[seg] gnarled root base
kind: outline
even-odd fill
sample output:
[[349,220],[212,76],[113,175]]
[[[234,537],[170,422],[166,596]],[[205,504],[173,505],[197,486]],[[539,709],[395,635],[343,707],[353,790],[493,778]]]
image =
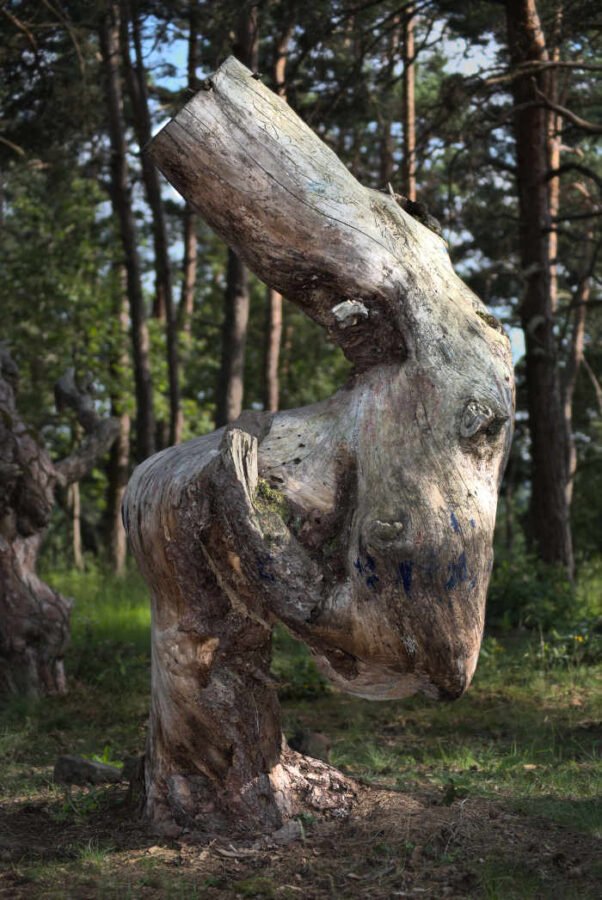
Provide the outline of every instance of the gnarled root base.
[[243,839],[250,836],[269,835],[304,813],[322,818],[341,819],[349,816],[358,792],[353,781],[328,764],[292,751],[284,741],[280,760],[269,773],[255,778],[253,782],[236,790],[224,785],[217,800],[215,789],[209,787],[205,778],[197,774],[185,775],[173,775],[165,780],[163,796],[160,801],[157,792],[157,781],[153,782],[153,800],[143,804],[145,817],[150,820],[155,831],[166,837],[186,835],[197,840],[219,835]]

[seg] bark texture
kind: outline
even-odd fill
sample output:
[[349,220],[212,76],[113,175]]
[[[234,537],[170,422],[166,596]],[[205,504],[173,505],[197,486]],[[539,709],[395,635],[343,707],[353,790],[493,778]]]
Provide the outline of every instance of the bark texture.
[[[531,531],[539,553],[546,562],[563,564],[571,575],[573,570],[573,557],[569,511],[566,494],[568,480],[566,427],[563,413],[556,337],[554,333],[554,291],[552,285],[550,250],[551,216],[548,178],[549,160],[548,146],[549,112],[538,102],[538,91],[545,87],[545,74],[529,73],[512,80],[515,108],[514,125],[516,148],[520,220],[520,243],[521,261],[526,284],[520,310],[521,322],[525,334],[527,398],[532,449],[530,520]],[[508,41],[512,63],[515,67],[532,62],[545,62],[548,58],[544,37],[534,0],[506,0]]]
[[233,426],[160,453],[135,470],[126,494],[125,517],[132,548],[153,595],[153,694],[146,774],[146,814],[160,826],[192,829],[272,829],[305,806],[342,816],[353,798],[350,785],[326,765],[298,759],[282,748],[277,706],[269,675],[269,640],[273,624],[279,621],[309,645],[323,671],[343,690],[373,699],[403,697],[420,690],[434,697],[453,699],[464,691],[474,673],[481,639],[498,489],[511,434],[513,380],[509,342],[495,319],[453,272],[443,240],[406,213],[389,194],[362,188],[334,154],[287,106],[232,57],[212,76],[210,89],[200,92],[153,141],[150,153],[171,182],[255,273],[321,324],[356,366],[351,381],[328,401],[282,413],[243,413]]
[[[146,155],[142,153],[142,176],[147,200],[151,213],[155,275],[155,293],[154,314],[164,323],[166,338],[169,406],[169,444],[180,443],[183,421],[180,407],[179,366],[176,320],[172,288],[171,267],[169,258],[167,230],[158,172]],[[122,13],[121,20],[121,46],[137,141],[141,152],[151,139],[151,120],[139,18],[137,13],[132,11],[129,0],[121,0]],[[130,23],[134,47],[134,62],[131,58],[129,46],[129,27]]]
[[69,457],[55,464],[33,433],[21,419],[16,409],[15,396],[18,375],[16,367],[6,351],[0,348],[0,694],[33,694],[62,693],[66,687],[63,657],[68,642],[71,602],[42,582],[36,574],[37,554],[54,505],[54,489],[57,484],[74,484],[86,474],[99,456],[107,450],[116,436],[117,426],[113,419],[102,420],[96,414],[90,397],[77,390],[72,373],[68,373],[57,386],[57,402],[60,407],[69,406],[75,410],[86,435],[83,444]]
[[403,73],[403,148],[402,171],[402,190],[410,201],[416,201],[416,137],[415,114],[415,43],[414,39],[415,23],[415,8],[410,4],[405,12],[404,21],[403,59],[404,68]]
[[[228,251],[227,278],[224,321],[222,333],[222,358],[217,390],[216,427],[234,421],[241,413],[243,404],[245,355],[250,303],[248,274],[243,263],[231,246]],[[251,3],[241,8],[237,25],[236,40],[233,49],[237,58],[254,72],[258,70],[258,3]]]
[[123,116],[123,99],[120,70],[119,14],[117,3],[111,3],[102,19],[100,27],[100,42],[105,79],[105,87],[111,148],[111,199],[114,213],[118,223],[125,264],[130,315],[136,402],[136,445],[138,458],[143,459],[151,455],[155,447],[155,425],[152,382],[149,357],[149,338],[143,297],[140,264],[131,198]]
[[[183,236],[184,250],[181,295],[178,315],[179,325],[185,335],[190,335],[193,315],[197,272],[197,244],[196,221],[192,208],[186,203],[184,214],[184,232]],[[197,0],[190,0],[188,12],[188,28],[187,85],[189,91],[194,92],[197,84],[196,71],[197,67],[198,49],[199,12]]]

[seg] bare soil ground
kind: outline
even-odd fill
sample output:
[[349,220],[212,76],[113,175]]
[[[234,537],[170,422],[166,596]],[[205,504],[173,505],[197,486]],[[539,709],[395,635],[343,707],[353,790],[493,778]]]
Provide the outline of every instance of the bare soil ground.
[[410,794],[359,785],[357,804],[349,819],[305,822],[303,837],[285,846],[258,843],[254,838],[229,842],[222,839],[197,843],[158,840],[133,816],[125,788],[73,789],[72,802],[80,805],[91,797],[95,808],[71,821],[60,821],[64,804],[52,790],[5,804],[0,810],[0,896],[10,898],[123,898],[206,897],[323,898],[342,897],[384,898],[403,897],[440,898],[491,897],[600,898],[599,863],[602,856],[602,841],[530,815],[524,817],[501,802],[452,796],[432,787]]

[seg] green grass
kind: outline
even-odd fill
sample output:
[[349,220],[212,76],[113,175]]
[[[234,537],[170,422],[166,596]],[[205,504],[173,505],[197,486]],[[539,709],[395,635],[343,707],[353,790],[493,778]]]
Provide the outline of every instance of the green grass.
[[[545,655],[538,633],[486,639],[475,681],[466,696],[454,704],[439,704],[417,696],[406,701],[371,703],[335,693],[321,678],[306,650],[280,629],[275,633],[273,670],[279,682],[285,730],[290,735],[300,727],[327,734],[332,743],[330,761],[353,775],[416,796],[428,796],[445,808],[466,798],[481,798],[530,821],[558,826],[592,839],[602,839],[602,768],[600,764],[602,733],[602,678],[599,665],[587,664],[576,654]],[[150,665],[148,592],[137,575],[119,580],[95,572],[54,574],[51,584],[76,600],[73,612],[73,636],[66,662],[70,686],[69,695],[39,701],[13,700],[0,713],[0,797],[6,803],[27,804],[29,797],[44,803],[50,822],[82,836],[67,847],[65,860],[31,859],[20,866],[24,880],[43,887],[44,896],[55,896],[48,886],[72,877],[83,889],[92,884],[97,896],[137,897],[147,890],[166,897],[205,896],[205,890],[221,890],[212,874],[206,885],[178,875],[156,860],[142,860],[129,879],[115,874],[112,845],[87,835],[86,826],[113,806],[116,794],[111,788],[79,789],[67,793],[51,783],[52,766],[58,753],[76,753],[115,762],[143,752],[148,714]],[[475,896],[502,898],[547,896],[537,868],[513,866],[494,853],[476,866]],[[248,875],[229,885],[238,896],[251,896],[258,883],[266,897],[274,887],[268,879]],[[441,857],[454,864],[453,848]],[[565,897],[574,896],[565,884]]]
[[306,650],[282,635],[276,643],[284,657],[277,661],[278,672],[286,674],[287,693],[295,671],[302,672],[313,698],[309,701],[296,699],[285,704],[287,730],[292,734],[299,726],[327,732],[333,740],[330,761],[357,776],[405,790],[435,785],[444,797],[473,796],[502,800],[516,808],[602,838],[602,809],[596,801],[602,791],[602,675],[599,667],[560,665],[552,670],[538,668],[532,640],[528,636],[503,643],[488,639],[472,686],[466,695],[454,704],[441,704],[417,697],[401,702],[372,703],[333,693],[324,685],[322,695],[316,687],[317,674],[308,675]]

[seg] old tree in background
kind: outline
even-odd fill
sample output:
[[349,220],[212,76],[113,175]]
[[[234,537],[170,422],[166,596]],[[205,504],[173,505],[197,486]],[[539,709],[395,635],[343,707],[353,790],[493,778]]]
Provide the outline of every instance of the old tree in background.
[[134,552],[152,593],[152,709],[146,764],[146,814],[166,830],[274,829],[304,808],[341,811],[349,801],[352,787],[331,768],[295,754],[283,745],[276,692],[269,675],[271,630],[277,620],[310,646],[321,668],[342,690],[373,699],[401,697],[420,691],[434,698],[453,699],[465,691],[475,670],[483,629],[498,488],[511,437],[513,378],[509,343],[498,322],[453,272],[443,239],[403,211],[394,196],[362,187],[336,157],[285,103],[231,57],[153,142],[151,155],[173,184],[264,281],[291,300],[328,332],[354,366],[348,385],[321,403],[284,413],[244,413],[232,426],[153,456],[135,471],[126,496],[125,519]]
[[56,385],[56,397],[59,408],[72,407],[86,436],[79,448],[66,458],[53,462],[39,437],[21,419],[16,409],[17,368],[5,348],[0,348],[0,694],[17,693],[33,695],[64,692],[66,685],[63,661],[69,638],[70,601],[45,584],[36,574],[36,564],[39,548],[53,511],[55,486],[73,484],[88,473],[117,437],[118,422],[111,418],[102,419],[95,410],[91,394],[78,388],[71,370]]

